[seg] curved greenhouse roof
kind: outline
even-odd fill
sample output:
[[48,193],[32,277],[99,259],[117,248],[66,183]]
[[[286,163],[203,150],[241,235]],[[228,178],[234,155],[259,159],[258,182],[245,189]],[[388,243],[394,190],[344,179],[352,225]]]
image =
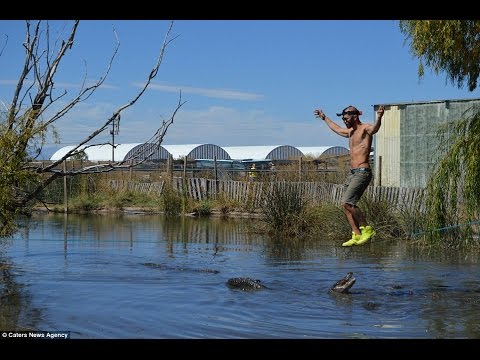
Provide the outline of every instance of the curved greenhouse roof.
[[[105,144],[103,145],[96,145],[88,147],[84,146],[80,147],[79,150],[85,149],[84,151],[87,156],[88,160],[93,161],[112,161],[112,146],[109,144]],[[119,161],[124,160],[127,154],[133,149],[138,146],[145,145],[141,143],[137,143],[135,144],[118,144],[115,148],[113,153],[115,161]],[[76,147],[76,145],[62,147],[58,150],[51,156],[50,160],[58,160],[62,158],[65,154]]]
[[212,159],[216,157],[218,159],[230,159],[228,153],[221,147],[217,145],[211,144],[189,144],[185,145],[163,145],[164,148],[172,155],[173,159],[178,159],[186,157],[192,159]]
[[159,146],[155,144],[151,143],[143,143],[132,148],[125,156],[122,160],[126,160],[134,158],[139,161],[145,160],[147,156],[151,160],[164,160],[169,158],[170,154],[163,146]]
[[345,155],[349,153],[349,149],[344,147],[338,146],[333,146],[311,147],[305,147],[301,146],[303,147],[297,147],[303,154],[305,156],[311,156],[315,158],[319,158],[327,156],[338,156]]
[[[232,159],[237,160],[257,159],[286,160],[303,156],[312,156],[316,158],[328,156],[336,156],[348,154],[349,150],[342,146],[298,147],[287,145],[236,146],[227,146],[223,147],[213,144],[194,144],[172,145],[163,145],[159,146],[149,143],[136,143],[132,144],[118,144],[112,154],[112,146],[108,144],[83,147],[89,161],[112,161],[112,155],[115,161],[127,160],[131,158],[135,158],[139,160],[144,160],[147,155],[151,153],[150,160],[167,160],[170,156],[174,159],[188,158],[193,159],[209,159],[228,160]],[[51,156],[50,160],[58,160],[75,147],[75,145],[62,147]]]

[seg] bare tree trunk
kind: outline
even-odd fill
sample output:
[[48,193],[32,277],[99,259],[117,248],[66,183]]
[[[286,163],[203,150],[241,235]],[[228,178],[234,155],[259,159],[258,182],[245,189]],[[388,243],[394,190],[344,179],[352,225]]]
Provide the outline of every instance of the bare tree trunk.
[[42,191],[57,178],[81,174],[107,172],[119,168],[129,168],[141,164],[154,154],[161,144],[178,111],[184,103],[180,92],[178,102],[169,118],[161,121],[160,125],[148,141],[151,145],[149,154],[137,153],[127,164],[125,160],[91,166],[81,164],[80,168],[62,169],[59,165],[67,159],[82,154],[88,147],[103,144],[92,144],[93,140],[119,120],[124,110],[135,105],[145,92],[152,81],[157,75],[167,47],[174,39],[170,36],[173,26],[171,21],[161,45],[157,60],[149,72],[144,85],[128,102],[118,107],[104,123],[88,135],[76,146],[56,161],[47,166],[31,165],[28,148],[34,146],[39,154],[45,141],[45,136],[55,123],[77,105],[86,100],[103,84],[109,73],[114,59],[119,49],[120,43],[115,31],[116,44],[105,71],[96,83],[86,86],[86,74],[79,92],[63,105],[51,117],[46,117],[46,110],[68,95],[65,89],[59,95],[55,86],[55,76],[65,56],[74,45],[79,21],[74,21],[68,34],[64,39],[56,39],[54,43],[50,37],[49,23],[26,21],[25,61],[10,104],[5,114],[5,119],[0,119],[0,168],[10,170],[9,177],[0,177],[0,219],[3,224],[12,222],[19,210],[38,198]]

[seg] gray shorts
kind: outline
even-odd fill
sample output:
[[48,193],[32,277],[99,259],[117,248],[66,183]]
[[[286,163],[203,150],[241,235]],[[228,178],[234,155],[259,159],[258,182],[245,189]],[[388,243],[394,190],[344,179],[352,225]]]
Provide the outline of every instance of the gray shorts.
[[341,202],[342,204],[347,203],[355,206],[360,199],[362,195],[372,179],[372,175],[371,171],[360,171],[357,169],[351,169],[349,174],[344,184],[344,193]]

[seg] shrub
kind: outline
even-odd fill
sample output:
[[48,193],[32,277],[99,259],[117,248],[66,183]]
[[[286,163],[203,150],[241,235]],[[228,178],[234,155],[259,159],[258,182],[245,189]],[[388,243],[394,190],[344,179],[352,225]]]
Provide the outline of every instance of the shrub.
[[266,191],[261,207],[265,217],[265,222],[273,229],[278,230],[282,230],[292,226],[303,212],[306,206],[306,202],[299,187],[295,183],[279,182],[270,183],[270,188]]
[[162,192],[162,207],[164,211],[167,216],[175,216],[180,214],[182,210],[182,197],[175,191],[171,185],[166,184]]

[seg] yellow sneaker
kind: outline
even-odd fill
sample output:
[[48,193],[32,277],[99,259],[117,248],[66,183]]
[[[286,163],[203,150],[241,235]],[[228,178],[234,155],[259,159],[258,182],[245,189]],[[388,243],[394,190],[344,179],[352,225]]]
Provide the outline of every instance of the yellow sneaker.
[[356,242],[361,239],[361,235],[358,235],[353,232],[352,233],[352,238],[349,240],[343,243],[342,242],[342,246],[346,247],[354,245],[356,245]]
[[376,234],[375,230],[370,226],[364,226],[366,227],[361,226],[360,229],[362,233],[360,237],[355,243],[355,245],[362,245],[364,244]]

